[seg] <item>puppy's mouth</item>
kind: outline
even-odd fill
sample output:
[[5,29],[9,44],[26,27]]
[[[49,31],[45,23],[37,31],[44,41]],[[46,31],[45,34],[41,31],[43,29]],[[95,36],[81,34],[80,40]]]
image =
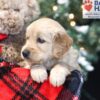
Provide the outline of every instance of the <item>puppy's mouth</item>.
[[41,59],[37,58],[39,59],[35,58],[36,56],[35,54],[35,57],[32,56],[29,51],[24,51],[26,52],[22,52],[21,55],[22,59],[26,61],[31,65],[41,64],[42,63],[42,59]]
[[35,65],[43,63],[42,62],[42,60],[40,60],[36,61],[30,58],[26,58],[22,59],[25,60],[31,65]]

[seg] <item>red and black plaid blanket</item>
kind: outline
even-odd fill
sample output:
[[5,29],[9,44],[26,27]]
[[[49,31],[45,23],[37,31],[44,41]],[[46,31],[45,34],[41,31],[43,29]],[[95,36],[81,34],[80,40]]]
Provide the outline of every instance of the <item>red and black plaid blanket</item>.
[[[80,93],[82,86],[83,82],[83,78],[81,74],[76,70],[71,73],[66,79],[66,81],[64,85],[59,87],[53,87],[49,82],[49,80],[45,81],[43,84],[39,84],[33,81],[30,76],[30,70],[22,68],[17,65],[10,63],[9,63],[5,61],[1,58],[0,59],[0,100],[79,100]],[[7,38],[7,36],[2,34],[0,34],[0,38],[1,40]],[[0,47],[0,51],[2,51],[2,47]]]

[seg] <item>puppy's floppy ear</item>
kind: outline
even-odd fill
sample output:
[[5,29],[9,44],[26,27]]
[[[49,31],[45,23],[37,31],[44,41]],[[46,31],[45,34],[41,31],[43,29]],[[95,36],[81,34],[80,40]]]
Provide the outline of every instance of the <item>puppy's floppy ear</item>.
[[70,36],[66,34],[62,34],[58,33],[58,34],[54,36],[53,43],[53,56],[56,58],[60,58],[63,54],[64,56],[65,52],[69,51],[68,50],[71,46],[73,41],[71,37]]

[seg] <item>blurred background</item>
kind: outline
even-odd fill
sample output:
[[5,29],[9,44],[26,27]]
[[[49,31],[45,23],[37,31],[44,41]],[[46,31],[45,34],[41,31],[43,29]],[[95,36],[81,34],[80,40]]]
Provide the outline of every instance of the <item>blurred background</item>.
[[79,63],[83,70],[83,71],[85,78],[85,82],[82,91],[81,95],[81,99],[79,100],[100,100],[100,73],[100,36],[100,19],[83,19],[82,16],[82,0],[38,0],[40,6],[41,12],[41,13],[40,17],[46,17],[53,18],[53,19],[58,21],[66,30],[67,33],[73,38],[74,42],[73,46],[77,49],[79,50],[80,56],[78,60]]

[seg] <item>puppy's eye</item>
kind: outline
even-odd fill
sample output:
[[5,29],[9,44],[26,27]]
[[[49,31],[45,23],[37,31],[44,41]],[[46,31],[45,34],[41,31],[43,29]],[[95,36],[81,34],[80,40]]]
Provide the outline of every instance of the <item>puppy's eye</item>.
[[45,43],[47,41],[43,40],[45,39],[37,38],[37,42],[40,43]]

